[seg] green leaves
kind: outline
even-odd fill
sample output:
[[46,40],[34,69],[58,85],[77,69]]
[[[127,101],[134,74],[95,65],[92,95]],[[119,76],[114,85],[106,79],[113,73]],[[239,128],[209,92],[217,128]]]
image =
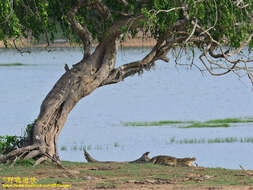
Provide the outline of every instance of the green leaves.
[[30,138],[31,139],[33,135],[33,131],[35,124],[37,120],[36,118],[34,121],[34,122],[27,125],[25,131],[24,137],[26,138]]
[[11,136],[5,135],[7,136],[0,136],[0,154],[6,154],[10,152],[15,149],[20,147],[20,137],[15,136]]
[[[94,6],[95,1],[88,1],[87,5],[82,6],[77,12],[75,17],[81,25],[85,25],[92,35],[94,41],[99,41],[105,36],[112,25],[116,22],[126,17],[125,15],[131,15],[132,19],[137,19],[141,14],[146,18],[141,21],[141,27],[150,31],[153,37],[157,38],[159,34],[165,31],[170,32],[171,27],[179,20],[184,18],[183,9],[179,7],[185,7],[190,20],[187,27],[189,31],[192,31],[192,26],[190,21],[198,20],[198,24],[205,30],[211,28],[209,32],[215,40],[219,41],[224,38],[229,42],[232,47],[238,47],[242,41],[245,41],[248,35],[253,32],[253,25],[251,17],[253,10],[253,2],[250,0],[244,0],[243,4],[237,5],[236,1],[226,0],[207,0],[203,1],[187,0],[177,1],[179,0],[151,0],[142,4],[136,0],[129,0],[127,5],[124,5],[118,1],[112,0],[101,0],[100,3],[102,3],[111,11],[112,20],[106,19]],[[5,40],[11,38],[27,37],[29,33],[37,40],[41,40],[43,35],[50,35],[49,40],[53,41],[55,37],[67,38],[72,41],[78,41],[78,37],[71,28],[67,20],[67,12],[77,4],[77,0],[62,1],[58,0],[0,0],[0,40]],[[130,28],[129,32],[134,35],[136,28]],[[125,33],[127,29],[123,29],[122,32]]]
[[25,131],[25,133],[23,137],[15,136],[10,136],[8,135],[4,136],[0,136],[0,154],[7,154],[13,150],[15,150],[17,148],[21,148],[25,143],[29,143],[31,141],[33,133],[33,129],[36,121],[38,120],[36,118],[33,123],[27,125]]

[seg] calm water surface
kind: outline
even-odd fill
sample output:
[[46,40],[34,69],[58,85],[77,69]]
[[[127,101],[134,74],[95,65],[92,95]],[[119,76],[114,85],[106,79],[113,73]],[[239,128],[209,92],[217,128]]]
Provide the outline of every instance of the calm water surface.
[[[66,151],[60,150],[61,160],[84,161],[81,146],[85,146],[94,157],[101,160],[110,160],[123,161],[135,159],[146,151],[150,151],[152,156],[159,154],[166,154],[179,157],[192,156],[196,157],[199,165],[209,167],[237,168],[241,165],[248,169],[253,169],[253,143],[230,143],[208,144],[170,144],[170,139],[174,137],[178,139],[230,137],[253,137],[253,126],[246,124],[230,128],[180,129],[172,126],[154,127],[125,127],[121,122],[133,121],[182,120],[197,120],[201,121],[220,118],[253,116],[253,92],[250,84],[246,78],[239,79],[233,74],[222,77],[212,77],[207,74],[203,76],[198,70],[193,68],[190,70],[184,67],[177,67],[172,63],[158,63],[155,69],[140,76],[130,77],[121,83],[100,88],[87,97],[80,101],[70,114],[67,122],[59,138],[59,149],[66,147]],[[21,55],[12,50],[0,50],[0,64],[18,62],[32,65],[15,67],[0,67],[0,134],[20,135],[26,124],[32,122],[38,115],[41,102],[57,80],[64,72],[64,64],[71,65],[81,60],[82,54],[79,49],[58,49],[49,53],[44,50],[34,50],[32,54]],[[142,57],[145,53],[146,49],[129,49],[118,52],[118,64],[124,64]],[[182,58],[185,62],[190,60]]]

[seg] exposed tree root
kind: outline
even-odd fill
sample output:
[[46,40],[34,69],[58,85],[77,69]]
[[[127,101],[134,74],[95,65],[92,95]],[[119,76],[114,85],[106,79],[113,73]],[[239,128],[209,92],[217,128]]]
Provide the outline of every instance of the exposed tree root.
[[24,157],[24,160],[29,160],[27,159],[35,158],[35,157],[40,155],[41,153],[41,151],[39,150],[34,150],[30,152]]
[[62,166],[60,160],[57,159],[52,156],[46,152],[47,148],[43,146],[39,145],[31,145],[29,146],[28,146],[16,149],[5,155],[0,155],[0,163],[8,163],[12,162],[12,163],[10,167],[14,167],[15,164],[17,160],[22,159],[24,160],[33,159],[35,160],[34,166],[38,165],[45,161],[51,161],[56,164],[59,168],[63,169],[69,177],[75,177],[68,169]]
[[2,155],[0,158],[0,163],[5,163],[11,161],[12,161],[16,158],[24,158],[22,157],[29,153],[35,150],[39,150],[39,145],[31,145],[29,146],[28,146],[14,150],[9,153],[5,155]]
[[13,168],[18,158],[17,156],[12,163],[10,167],[11,168]]
[[0,158],[0,163],[6,163],[13,162],[12,166],[13,165],[14,165],[17,160],[20,159],[28,160],[29,159],[34,159],[35,161],[35,165],[37,165],[41,163],[46,160],[50,160],[55,163],[61,168],[63,168],[63,166],[61,164],[60,160],[58,160],[51,156],[45,151],[46,149],[47,148],[40,146],[42,145],[32,145],[28,146],[16,149],[5,155],[1,155]]
[[36,161],[34,165],[35,166],[39,165],[39,164],[43,163],[43,162],[48,160],[48,157],[44,156],[43,156],[38,159]]

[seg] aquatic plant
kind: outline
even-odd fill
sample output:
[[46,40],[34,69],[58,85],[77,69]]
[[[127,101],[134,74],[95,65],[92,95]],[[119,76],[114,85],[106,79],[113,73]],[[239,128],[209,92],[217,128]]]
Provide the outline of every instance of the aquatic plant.
[[81,144],[79,147],[76,143],[68,148],[66,147],[68,146],[61,146],[60,150],[63,151],[71,150],[72,151],[79,151],[77,150],[81,151],[86,150],[86,151],[93,150],[108,150],[114,148],[124,148],[124,146],[122,146],[117,142],[112,143],[114,144],[102,144],[104,145],[98,144],[94,145],[90,144],[86,145],[87,144]]
[[67,149],[67,147],[65,146],[63,146],[59,149],[62,151],[66,151]]
[[185,121],[169,120],[161,120],[163,121],[159,121],[143,122],[123,122],[123,125],[126,126],[160,126],[164,125],[175,124],[190,123],[190,121]]
[[178,128],[201,128],[216,127],[230,127],[230,125],[226,123],[218,124],[214,124],[216,123],[212,124],[204,123],[203,123],[198,122],[194,123],[190,125],[185,126],[181,126]]
[[205,121],[205,123],[215,124],[222,123],[248,123],[253,122],[253,118],[249,119],[251,118],[226,118],[224,119],[218,119]]
[[230,124],[235,123],[237,124],[242,123],[253,123],[253,118],[251,117],[247,117],[249,118],[231,118],[219,119],[204,121],[203,122],[197,121],[187,121],[169,120],[156,121],[144,122],[123,122],[123,125],[126,126],[168,126],[172,126],[182,128],[198,128],[217,127],[230,127]]
[[0,66],[8,67],[9,66],[25,66],[28,64],[16,63],[0,63]]
[[114,145],[114,147],[119,147],[119,143],[115,142]]
[[[233,137],[211,138],[207,139],[203,138],[191,138],[177,139],[174,137],[173,137],[169,140],[170,144],[204,144],[221,143],[253,143],[253,137],[243,137],[239,138],[237,137]],[[166,144],[168,143],[167,141]]]

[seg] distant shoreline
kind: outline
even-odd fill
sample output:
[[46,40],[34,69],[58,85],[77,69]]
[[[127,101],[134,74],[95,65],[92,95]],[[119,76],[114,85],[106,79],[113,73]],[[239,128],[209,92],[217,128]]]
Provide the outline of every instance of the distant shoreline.
[[[67,42],[64,40],[56,40],[55,43],[50,44],[50,46],[47,46],[49,45],[45,43],[39,44],[32,44],[24,40],[24,42],[20,42],[16,44],[18,48],[22,49],[25,48],[48,48],[73,47],[81,47],[81,44],[75,43],[71,43]],[[156,42],[157,41],[151,38],[133,38],[135,39],[130,39],[126,40],[123,42],[121,42],[120,46],[124,48],[135,47],[145,47],[143,48],[149,47],[153,47],[155,44]],[[9,47],[7,48],[15,48],[15,46],[12,41],[9,41],[8,43]],[[1,40],[0,43],[0,48],[5,48],[4,44]],[[95,47],[97,44],[92,45]]]

